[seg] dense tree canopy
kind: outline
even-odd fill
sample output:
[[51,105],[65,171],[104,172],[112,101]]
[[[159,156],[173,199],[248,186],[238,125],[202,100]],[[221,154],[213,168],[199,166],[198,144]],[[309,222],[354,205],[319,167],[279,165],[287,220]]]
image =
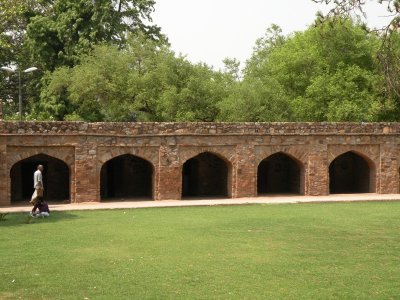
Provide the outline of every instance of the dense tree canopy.
[[287,37],[282,36],[279,28],[275,25],[268,30],[265,37],[258,40],[253,55],[246,65],[243,81],[238,83],[232,94],[220,104],[221,110],[221,119],[233,120],[268,121],[362,121],[395,120],[397,108],[394,104],[399,99],[385,89],[383,75],[380,70],[377,58],[380,42],[380,37],[347,19],[340,22],[327,22]]
[[[25,68],[34,65],[41,69],[34,74],[24,74],[23,89],[29,119],[52,120],[119,121],[387,121],[398,121],[400,106],[400,33],[395,30],[396,18],[388,25],[386,34],[368,29],[365,25],[349,16],[347,12],[357,7],[362,8],[363,1],[335,1],[336,5],[329,16],[319,16],[315,24],[306,30],[285,36],[277,25],[272,25],[255,44],[253,54],[243,67],[235,58],[225,58],[225,70],[217,71],[202,63],[194,64],[171,50],[165,37],[160,34],[160,28],[151,23],[154,0],[64,0],[14,1],[0,0],[0,64]],[[16,118],[17,77],[0,71],[0,99],[5,105],[6,118]],[[394,13],[399,13],[398,0],[384,1]],[[328,3],[329,0],[314,1]]]
[[[160,34],[160,28],[151,23],[151,14],[155,2],[151,0],[41,0],[34,1],[25,0],[0,0],[0,62],[2,66],[8,65],[23,69],[34,65],[41,70],[29,78],[29,86],[23,82],[23,93],[28,105],[35,106],[40,100],[39,96],[47,86],[49,75],[58,67],[72,67],[79,63],[80,59],[91,52],[95,46],[102,43],[115,45],[122,49],[125,45],[128,33],[142,33],[151,39],[157,40],[165,38]],[[0,71],[0,97],[5,103],[6,115],[13,111],[15,104],[11,99],[16,99],[16,77]]]
[[[379,52],[377,56],[380,64],[380,68],[385,78],[387,88],[400,97],[400,54],[398,51],[400,28],[400,0],[376,0],[381,4],[386,6],[388,22],[381,28],[372,28],[371,31],[377,32],[381,37],[381,43]],[[327,15],[319,14],[317,21],[317,23],[322,23],[328,20],[333,20],[336,22],[340,22],[345,18],[355,18],[358,20],[363,21],[367,16],[364,7],[366,4],[366,0],[311,0],[317,3],[323,3],[329,5],[333,5]]]
[[27,40],[32,54],[37,62],[51,70],[59,66],[74,66],[79,60],[81,55],[87,54],[97,43],[109,42],[121,46],[125,44],[127,32],[145,32],[150,38],[160,38],[159,27],[152,25],[146,25],[151,19],[150,14],[153,10],[154,0],[138,0],[134,1],[124,0],[115,1],[105,0],[53,0],[41,11],[35,11],[35,15],[30,18],[27,28]]
[[221,83],[223,75],[202,64],[194,65],[190,63],[183,57],[176,57],[167,45],[146,38],[142,35],[130,37],[126,47],[121,50],[115,46],[105,45],[96,46],[92,53],[83,57],[80,64],[72,68],[63,67],[56,70],[49,78],[49,84],[42,94],[42,100],[36,108],[36,118],[45,119],[51,117],[58,119],[81,119],[91,121],[134,121],[138,120],[145,121],[213,121],[217,114],[216,103],[224,96],[224,89]]
[[[26,1],[16,1],[0,0],[0,66],[6,66],[18,64],[22,68],[26,67],[29,63],[28,54],[26,47],[24,47],[26,26],[27,26],[27,17],[29,10],[29,8]],[[17,88],[15,88],[18,84],[16,76],[10,76],[7,73],[0,71],[0,99],[8,105],[4,105],[5,114],[8,116],[16,109],[16,103],[12,100],[18,98]]]

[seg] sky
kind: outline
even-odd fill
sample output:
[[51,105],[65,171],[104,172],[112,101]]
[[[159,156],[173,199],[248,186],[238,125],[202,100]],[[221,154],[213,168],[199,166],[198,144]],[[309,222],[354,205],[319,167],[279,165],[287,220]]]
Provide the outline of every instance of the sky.
[[[315,3],[311,0],[192,0],[156,0],[155,11],[152,16],[154,23],[161,27],[164,34],[168,36],[171,47],[177,54],[183,54],[193,63],[204,62],[218,70],[223,68],[223,59],[228,57],[238,59],[243,63],[250,58],[256,40],[264,35],[268,27],[274,23],[281,27],[285,36],[295,31],[302,31],[312,24],[318,11],[328,11],[326,6]],[[368,17],[367,21],[370,27],[378,27],[385,25],[387,13],[384,6],[377,3],[377,0],[370,0],[367,5],[366,10]]]

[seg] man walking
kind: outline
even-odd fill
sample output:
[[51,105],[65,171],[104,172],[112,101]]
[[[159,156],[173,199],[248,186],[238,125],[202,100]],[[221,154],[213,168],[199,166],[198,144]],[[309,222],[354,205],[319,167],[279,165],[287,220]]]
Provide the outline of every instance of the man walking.
[[38,165],[33,177],[34,181],[34,190],[35,188],[34,194],[34,196],[36,192],[36,197],[32,196],[32,204],[34,204],[34,206],[31,212],[31,215],[34,215],[37,209],[41,204],[43,200],[43,193],[44,189],[43,184],[43,178],[42,174],[43,170],[43,165]]

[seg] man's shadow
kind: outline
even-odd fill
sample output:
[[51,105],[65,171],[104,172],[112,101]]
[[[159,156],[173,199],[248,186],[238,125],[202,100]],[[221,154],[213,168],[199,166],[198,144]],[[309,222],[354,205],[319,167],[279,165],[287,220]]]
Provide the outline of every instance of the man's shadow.
[[69,211],[55,211],[51,212],[49,217],[44,217],[40,216],[34,217],[30,216],[28,212],[6,213],[0,213],[0,228],[3,227],[22,226],[39,224],[44,223],[50,223],[63,222],[73,220],[79,218],[79,216]]

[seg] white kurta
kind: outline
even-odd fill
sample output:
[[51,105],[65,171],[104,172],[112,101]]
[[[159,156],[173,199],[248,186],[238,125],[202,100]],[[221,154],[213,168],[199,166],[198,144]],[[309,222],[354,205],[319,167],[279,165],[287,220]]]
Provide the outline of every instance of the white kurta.
[[42,174],[40,170],[36,170],[38,171],[35,171],[34,176],[34,188],[41,187],[43,187]]

